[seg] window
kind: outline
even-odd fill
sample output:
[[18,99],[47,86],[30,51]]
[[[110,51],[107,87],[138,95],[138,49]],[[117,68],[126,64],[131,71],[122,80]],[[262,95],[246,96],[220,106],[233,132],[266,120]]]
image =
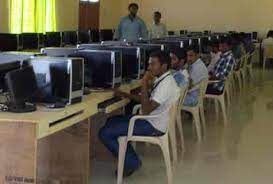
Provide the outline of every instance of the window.
[[55,0],[9,0],[10,2],[10,32],[19,34],[20,33],[34,32],[41,33],[53,31],[56,31],[56,17]]

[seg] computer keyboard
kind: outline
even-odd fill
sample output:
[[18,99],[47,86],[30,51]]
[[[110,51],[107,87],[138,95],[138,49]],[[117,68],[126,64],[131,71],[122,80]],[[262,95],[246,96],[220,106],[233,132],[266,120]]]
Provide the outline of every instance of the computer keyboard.
[[112,98],[107,100],[99,104],[98,105],[98,109],[102,109],[101,110],[105,109],[109,106],[113,104],[123,100],[122,98],[118,97],[114,97]]

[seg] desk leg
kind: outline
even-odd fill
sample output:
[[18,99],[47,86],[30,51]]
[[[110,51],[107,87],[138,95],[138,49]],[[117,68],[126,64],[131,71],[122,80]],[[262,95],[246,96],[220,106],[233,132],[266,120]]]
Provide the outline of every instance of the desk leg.
[[90,171],[89,167],[90,163],[89,155],[90,133],[90,123],[88,119],[71,127],[45,138],[39,140],[38,145],[38,176],[37,176],[39,184],[46,184],[50,183],[55,184],[64,183],[68,183],[87,184],[89,181],[89,177]]
[[0,125],[0,184],[31,184],[35,183],[36,177],[36,128],[35,124],[30,123],[14,122],[1,122]]

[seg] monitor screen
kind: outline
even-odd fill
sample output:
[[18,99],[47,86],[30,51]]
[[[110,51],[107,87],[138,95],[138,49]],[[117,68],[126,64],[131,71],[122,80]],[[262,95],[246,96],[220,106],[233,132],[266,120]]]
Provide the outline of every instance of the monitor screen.
[[0,62],[0,91],[4,91],[4,93],[7,89],[7,86],[5,81],[5,77],[8,72],[18,69],[20,69],[21,65],[22,64],[18,61],[12,61],[10,62]]
[[7,73],[6,78],[8,87],[11,97],[13,103],[17,105],[25,104],[25,102],[30,101],[33,96],[37,92],[38,88],[37,86],[35,74],[32,67],[28,66],[21,69],[10,71],[12,72]]

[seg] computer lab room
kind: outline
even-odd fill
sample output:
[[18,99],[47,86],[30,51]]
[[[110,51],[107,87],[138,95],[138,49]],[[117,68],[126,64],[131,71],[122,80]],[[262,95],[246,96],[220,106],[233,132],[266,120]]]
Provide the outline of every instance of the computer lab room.
[[195,184],[273,184],[273,12],[273,0],[267,0],[92,0],[0,0],[0,184]]

